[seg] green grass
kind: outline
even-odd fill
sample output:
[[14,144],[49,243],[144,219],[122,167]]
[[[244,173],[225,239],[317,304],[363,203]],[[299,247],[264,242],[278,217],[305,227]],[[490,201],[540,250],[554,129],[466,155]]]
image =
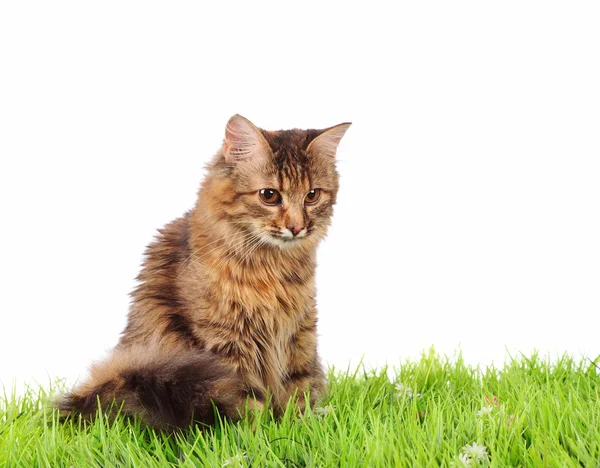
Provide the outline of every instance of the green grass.
[[596,363],[565,357],[551,362],[536,356],[511,360],[501,369],[490,368],[481,370],[466,366],[460,357],[450,360],[431,351],[416,362],[405,363],[398,370],[359,371],[352,373],[330,372],[330,396],[324,403],[325,410],[306,411],[300,418],[291,410],[280,421],[274,421],[267,412],[259,415],[256,420],[231,424],[225,423],[212,430],[195,429],[180,435],[165,435],[119,419],[111,424],[101,418],[85,427],[76,421],[60,423],[55,412],[47,410],[48,393],[57,389],[32,389],[20,397],[0,396],[0,466],[104,467],[119,466],[295,467],[324,466],[390,467],[395,466],[466,466],[457,458],[465,451],[464,447],[474,443],[485,446],[487,454],[478,461],[471,457],[470,466],[508,466],[600,467],[600,376]]

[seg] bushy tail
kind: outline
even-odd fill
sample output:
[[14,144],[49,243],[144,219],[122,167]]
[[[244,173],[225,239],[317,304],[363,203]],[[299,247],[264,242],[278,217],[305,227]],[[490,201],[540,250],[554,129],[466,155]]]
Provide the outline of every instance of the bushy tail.
[[113,415],[118,411],[125,415],[137,417],[145,424],[158,429],[168,429],[185,428],[194,423],[214,424],[215,420],[215,411],[232,420],[237,420],[248,394],[234,370],[218,362],[211,353],[186,350],[166,350],[152,347],[133,347],[115,350],[108,359],[92,366],[90,379],[59,399],[57,405],[63,416],[80,415],[87,420],[97,415],[98,405],[109,415]]

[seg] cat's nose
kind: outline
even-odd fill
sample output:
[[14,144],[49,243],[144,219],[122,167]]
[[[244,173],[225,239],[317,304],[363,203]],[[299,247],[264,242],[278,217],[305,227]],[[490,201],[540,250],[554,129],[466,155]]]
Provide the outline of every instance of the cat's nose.
[[304,226],[302,225],[291,225],[293,226],[288,226],[288,228],[292,233],[295,236],[299,234],[304,228]]

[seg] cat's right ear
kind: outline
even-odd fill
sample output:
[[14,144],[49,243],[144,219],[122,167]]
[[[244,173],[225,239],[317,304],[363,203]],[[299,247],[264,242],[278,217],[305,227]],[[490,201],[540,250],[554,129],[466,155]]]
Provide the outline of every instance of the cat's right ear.
[[225,134],[225,138],[223,146],[223,152],[227,163],[234,163],[240,160],[251,161],[256,161],[264,157],[269,151],[269,146],[258,128],[247,119],[237,114],[230,118],[227,124]]

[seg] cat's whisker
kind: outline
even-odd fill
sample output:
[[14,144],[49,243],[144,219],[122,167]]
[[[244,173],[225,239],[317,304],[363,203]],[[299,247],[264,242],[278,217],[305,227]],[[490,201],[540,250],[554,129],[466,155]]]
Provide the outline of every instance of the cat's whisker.
[[235,246],[235,248],[230,251],[220,260],[218,264],[215,265],[215,261],[211,266],[216,270],[218,270],[229,261],[233,259],[236,255],[239,255],[238,250],[238,248],[244,244],[244,243]]
[[258,237],[255,233],[251,233],[251,236],[245,238],[233,245],[226,255],[220,261],[216,266],[214,265],[216,260],[210,266],[218,269],[226,262],[233,258],[238,252],[237,248],[244,246],[247,242],[251,242]]
[[254,246],[256,245],[260,238],[258,235],[257,235],[252,238],[248,240],[248,242],[244,244],[239,252],[237,256],[239,257],[239,264],[242,264],[244,259],[249,251],[253,250]]
[[[207,244],[204,244],[203,247],[205,247],[220,241],[226,238],[233,237],[231,236],[239,235],[239,232],[233,232],[226,235],[216,239],[212,241]],[[199,237],[206,234],[211,232],[211,231],[215,229],[211,227],[211,228],[206,229],[194,236],[189,242],[191,244]]]
[[[239,233],[234,233],[230,235],[225,236],[210,243],[212,244],[215,242],[222,241],[226,244],[234,237],[238,236],[238,238],[233,240],[236,244],[238,240],[244,240],[252,236],[254,234],[250,232],[251,233],[245,233],[240,235]],[[212,249],[207,252],[204,253],[196,259],[198,260],[213,252],[221,247],[221,245],[218,245]]]
[[[211,232],[212,228],[208,228],[203,230],[188,241],[188,245],[191,247],[194,241],[199,237],[206,234]],[[181,262],[179,269],[181,269],[189,260],[192,256],[198,252],[198,249],[192,249],[191,253]],[[219,238],[209,243],[204,245],[203,247],[213,244],[223,239],[224,238]],[[232,233],[225,237],[236,235]]]
[[244,247],[245,247],[245,252],[243,249],[239,257],[241,257],[238,263],[243,264],[248,255],[252,254],[256,248],[256,247],[260,245],[260,236],[257,235],[257,236],[249,241]]
[[[225,243],[233,237],[235,236],[239,236],[239,233],[236,232],[222,237],[205,245],[207,246],[215,243],[221,241]],[[221,245],[217,245],[217,246],[202,254],[193,259],[195,263],[199,263],[199,259],[200,260],[215,251],[222,247]],[[194,255],[198,253],[198,249],[196,249],[187,257],[180,267],[181,268],[183,264],[188,262]],[[246,233],[241,235],[240,240],[245,240],[255,234],[251,233]]]
[[[256,250],[262,247],[265,243],[264,239],[259,239],[258,243],[255,249],[254,250]],[[257,266],[256,265],[255,259],[256,261],[257,259],[251,255],[249,257],[249,261],[253,266]],[[252,254],[255,252],[253,250]]]
[[263,238],[258,237],[258,239],[254,244],[248,251],[241,260],[242,261],[239,262],[243,264],[245,260],[249,257],[251,257],[250,258],[251,263],[253,260],[251,256],[264,242]]
[[249,254],[251,254],[254,250],[259,241],[259,239],[253,239],[253,241],[249,244],[244,249],[239,256],[239,259],[238,264],[243,265],[245,260]]
[[230,247],[230,249],[225,251],[225,253],[222,257],[218,257],[211,263],[209,268],[217,270],[236,254],[238,248],[243,245],[247,241],[245,239]]

